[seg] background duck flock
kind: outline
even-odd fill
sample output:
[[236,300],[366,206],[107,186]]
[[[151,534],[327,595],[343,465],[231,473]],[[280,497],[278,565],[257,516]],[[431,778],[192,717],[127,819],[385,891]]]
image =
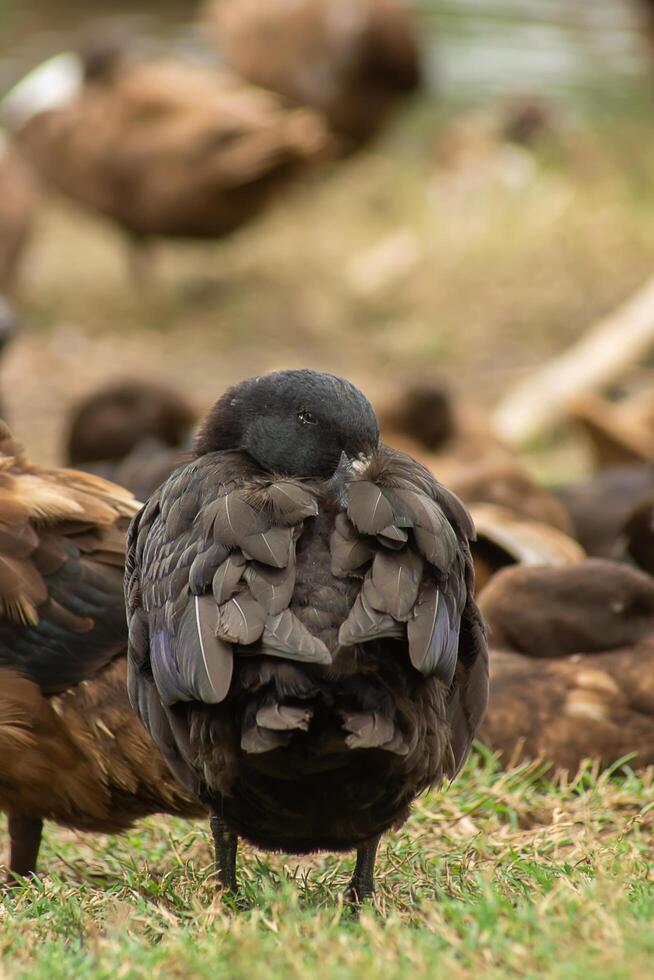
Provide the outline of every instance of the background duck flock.
[[7,976],[311,976],[344,977],[647,976],[651,970],[654,749],[654,207],[653,6],[643,0],[605,0],[583,8],[569,0],[423,0],[206,0],[197,6],[111,3],[101,12],[31,0],[0,12],[0,809],[7,821],[0,899],[0,951]]

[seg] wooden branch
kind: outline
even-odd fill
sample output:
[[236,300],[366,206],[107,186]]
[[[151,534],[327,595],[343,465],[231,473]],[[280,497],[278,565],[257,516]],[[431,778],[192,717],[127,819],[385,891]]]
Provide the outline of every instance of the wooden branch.
[[521,383],[500,402],[492,417],[493,426],[500,438],[514,445],[522,444],[555,425],[565,416],[568,403],[579,395],[599,388],[618,377],[654,346],[654,276],[639,291],[610,314],[591,327],[577,342]]

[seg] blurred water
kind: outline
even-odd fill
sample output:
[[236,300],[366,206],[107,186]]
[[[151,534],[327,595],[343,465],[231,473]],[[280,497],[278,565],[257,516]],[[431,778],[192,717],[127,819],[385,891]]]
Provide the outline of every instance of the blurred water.
[[[650,56],[638,27],[637,0],[415,0],[425,31],[431,85],[444,101],[478,101],[508,92],[526,91],[620,110],[649,84]],[[198,53],[199,37],[193,23],[194,5],[186,0],[102,0],[0,0],[0,92],[6,90],[25,70],[43,58],[70,45],[81,29],[96,20],[120,15],[129,21],[132,34],[146,39],[154,50],[171,48],[180,53]]]

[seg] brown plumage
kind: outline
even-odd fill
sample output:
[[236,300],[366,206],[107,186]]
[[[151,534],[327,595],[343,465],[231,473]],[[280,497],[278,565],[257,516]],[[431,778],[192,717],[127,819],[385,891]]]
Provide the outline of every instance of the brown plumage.
[[[258,90],[225,73],[170,62],[134,63],[120,57],[82,84],[63,106],[28,113],[23,109],[17,113],[15,137],[46,182],[83,206],[112,218],[135,237],[157,236],[217,237],[227,234],[258,214],[271,197],[323,149],[328,137],[321,119],[308,110],[286,110],[275,95]],[[13,94],[14,104],[18,106],[19,88]]]
[[583,557],[583,552],[570,539],[572,523],[565,507],[552,492],[537,483],[523,467],[511,457],[507,449],[494,435],[481,415],[454,400],[445,385],[432,377],[418,378],[406,384],[395,394],[380,402],[378,408],[381,431],[385,441],[402,449],[418,459],[479,515],[476,540],[471,545],[477,587],[481,589],[498,569],[516,563],[562,564]]
[[144,500],[188,457],[192,430],[197,418],[195,410],[183,396],[166,386],[141,379],[125,380],[105,386],[81,400],[72,410],[64,450],[65,461],[110,480],[129,490],[139,499]]
[[21,875],[35,870],[43,820],[49,819],[77,829],[110,832],[122,831],[140,816],[159,811],[190,815],[202,813],[202,807],[178,789],[146,733],[129,708],[125,684],[126,627],[122,591],[125,527],[138,506],[129,493],[96,477],[72,470],[39,468],[29,464],[3,424],[0,428],[0,809],[8,814],[11,843],[10,870]]
[[196,460],[176,472],[150,500],[131,526],[126,583],[130,637],[130,697],[181,782],[210,805],[221,884],[235,888],[236,837],[242,836],[265,848],[299,851],[358,848],[358,859],[350,893],[359,900],[371,892],[374,856],[381,832],[405,819],[414,796],[428,786],[455,775],[464,762],[485,706],[487,674],[485,639],[473,597],[469,542],[474,529],[462,504],[411,458],[378,444],[378,424],[371,406],[355,388],[338,378],[302,371],[263,376],[231,389],[217,404],[199,435]]
[[491,464],[510,459],[509,452],[493,434],[486,420],[477,412],[454,398],[448,388],[439,378],[418,376],[404,384],[400,389],[376,403],[382,437],[389,443],[416,457],[440,477],[444,472],[448,481],[461,467],[467,465]]
[[480,595],[480,605],[489,626],[491,649],[491,696],[480,738],[500,753],[505,763],[536,757],[574,773],[584,758],[598,759],[606,767],[628,753],[637,753],[630,765],[643,766],[654,763],[654,580],[637,570],[615,562],[592,558],[569,568],[516,568],[500,572]]
[[531,565],[564,566],[581,561],[585,556],[585,552],[578,542],[554,526],[521,516],[518,512],[497,505],[480,503],[469,505],[477,531],[477,538],[471,545],[477,587],[480,591],[500,569],[513,565]]
[[210,0],[205,4],[203,18],[225,62],[250,82],[279,93],[295,104],[310,106],[324,114],[333,130],[350,146],[360,145],[376,133],[397,101],[418,87],[421,80],[420,52],[418,27],[408,7],[400,0],[265,0]]
[[473,511],[477,528],[477,539],[471,546],[478,589],[482,589],[498,569],[515,564],[567,564],[583,557],[583,551],[572,538],[572,523],[566,509],[551,491],[537,483],[520,463],[491,455],[489,458],[454,466],[448,476],[448,484]]
[[83,465],[83,469],[116,483],[132,492],[136,498],[142,501],[147,499],[179,466],[189,461],[191,454],[187,447],[169,448],[154,440],[144,439],[127,456],[115,462],[103,462]]
[[144,440],[151,440],[171,449],[184,446],[197,419],[197,413],[185,397],[167,386],[141,378],[137,379],[124,379],[110,383],[84,397],[72,409],[69,419],[64,454],[67,465],[76,466],[97,461],[118,461],[127,456]]
[[616,403],[592,392],[577,397],[569,407],[569,413],[587,437],[596,469],[640,463],[654,464],[654,399],[647,391],[644,396],[632,396]]
[[554,528],[569,536],[574,532],[573,523],[566,508],[552,491],[537,482],[521,464],[514,460],[490,459],[457,467],[450,476],[448,483],[457,494],[468,504],[489,504],[503,508],[525,520],[531,520]]

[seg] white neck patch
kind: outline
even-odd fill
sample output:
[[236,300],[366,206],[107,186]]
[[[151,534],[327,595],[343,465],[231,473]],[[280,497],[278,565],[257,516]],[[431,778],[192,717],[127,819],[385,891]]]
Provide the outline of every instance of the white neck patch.
[[352,461],[350,468],[353,475],[360,478],[365,472],[372,460],[372,455],[361,455]]
[[18,129],[33,116],[41,112],[63,107],[71,103],[82,88],[83,80],[83,68],[81,60],[77,54],[69,52],[58,55],[37,66],[12,88],[0,104],[0,113],[2,118],[11,129]]

